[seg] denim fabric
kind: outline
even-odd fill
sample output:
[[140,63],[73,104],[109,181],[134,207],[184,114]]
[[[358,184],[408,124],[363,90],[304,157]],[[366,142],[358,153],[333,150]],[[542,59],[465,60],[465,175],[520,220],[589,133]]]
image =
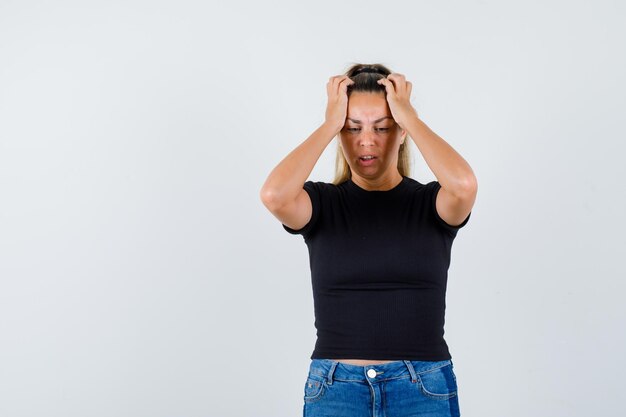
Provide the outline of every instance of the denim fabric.
[[359,366],[346,364],[331,359],[312,359],[304,389],[304,398],[303,417],[328,417],[333,416],[354,417],[460,417],[456,378],[453,368],[452,360],[434,361],[395,361],[378,365]]

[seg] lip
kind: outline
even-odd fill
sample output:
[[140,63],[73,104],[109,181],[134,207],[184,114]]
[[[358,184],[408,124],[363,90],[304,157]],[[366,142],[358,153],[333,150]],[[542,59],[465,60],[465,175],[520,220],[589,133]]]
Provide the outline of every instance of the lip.
[[358,161],[359,165],[360,165],[365,167],[373,165],[377,160],[377,158],[375,157],[369,160],[362,160],[359,156]]

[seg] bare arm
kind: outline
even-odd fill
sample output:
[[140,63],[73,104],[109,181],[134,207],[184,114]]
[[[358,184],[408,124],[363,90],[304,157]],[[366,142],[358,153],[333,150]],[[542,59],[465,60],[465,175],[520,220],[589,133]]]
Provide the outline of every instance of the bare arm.
[[475,202],[478,187],[477,180],[472,169],[465,159],[458,153],[443,139],[434,132],[418,117],[417,113],[410,103],[411,83],[407,81],[404,75],[395,73],[384,79],[378,80],[380,84],[385,85],[390,109],[397,123],[411,136],[430,169],[432,170],[441,186],[436,199],[436,211],[445,222],[453,226],[459,225],[470,213]]
[[352,81],[346,76],[335,76],[330,78],[327,85],[328,103],[325,122],[317,129],[303,142],[286,156],[271,172],[260,191],[260,198],[269,211],[284,224],[294,229],[299,229],[307,224],[312,214],[312,207],[309,195],[303,188],[304,184],[309,176],[324,150],[344,126],[347,109],[347,99],[346,88]]
[[440,217],[448,224],[454,226],[461,224],[467,217],[471,211],[475,202],[478,188],[477,180],[470,166],[464,158],[459,154],[443,139],[434,132],[421,120],[416,115],[407,119],[407,130],[421,152],[427,164],[431,169],[441,185],[436,202],[436,209]]
[[338,130],[323,123],[319,128],[314,131],[307,139],[292,151],[272,170],[261,189],[260,196],[263,203],[274,216],[287,226],[297,230],[307,224],[312,214],[312,207],[309,195],[303,188],[304,184],[324,150],[336,135]]

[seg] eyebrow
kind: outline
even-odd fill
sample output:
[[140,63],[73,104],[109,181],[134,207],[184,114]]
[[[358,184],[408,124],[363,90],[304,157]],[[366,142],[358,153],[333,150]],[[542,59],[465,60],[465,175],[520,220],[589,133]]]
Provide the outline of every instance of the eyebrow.
[[[386,116],[381,118],[380,118],[374,121],[374,123],[377,123],[386,119],[392,119],[392,117],[390,116]],[[354,119],[350,118],[346,118],[356,124],[361,124],[361,121],[359,120]]]

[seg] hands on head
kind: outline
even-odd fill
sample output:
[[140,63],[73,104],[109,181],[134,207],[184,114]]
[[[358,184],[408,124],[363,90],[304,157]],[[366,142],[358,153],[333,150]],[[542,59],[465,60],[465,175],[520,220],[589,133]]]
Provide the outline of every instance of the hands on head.
[[327,84],[327,90],[328,102],[325,115],[326,123],[332,126],[339,132],[344,126],[347,115],[347,102],[348,104],[347,89],[348,86],[354,84],[354,81],[350,79],[347,75],[338,75],[330,77],[330,78]]
[[378,83],[385,86],[386,92],[386,98],[390,108],[390,110],[394,119],[402,129],[406,129],[406,122],[407,118],[413,116],[417,117],[417,113],[410,102],[410,96],[412,88],[412,83],[406,80],[404,75],[397,73],[393,73],[384,78],[378,80]]
[[[417,117],[417,113],[410,102],[410,96],[412,88],[412,83],[406,80],[404,75],[397,73],[392,73],[376,82],[385,87],[387,103],[394,119],[402,129],[405,129],[407,118],[414,116]],[[325,115],[326,123],[333,127],[339,132],[344,126],[347,115],[347,107],[348,101],[347,88],[355,83],[346,75],[331,76],[327,84],[327,90],[328,102]]]

